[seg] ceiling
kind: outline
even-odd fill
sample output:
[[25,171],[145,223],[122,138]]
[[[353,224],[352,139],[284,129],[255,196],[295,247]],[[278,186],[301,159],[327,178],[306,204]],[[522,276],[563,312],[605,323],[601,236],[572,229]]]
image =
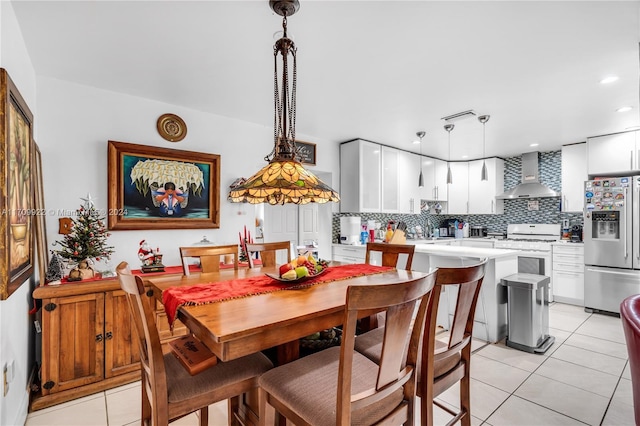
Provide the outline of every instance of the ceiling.
[[[301,1],[300,11],[287,21],[298,50],[297,134],[339,142],[359,137],[419,153],[415,132],[425,130],[423,153],[448,160],[483,157],[483,128],[476,118],[459,121],[451,135],[451,156],[441,118],[468,109],[492,116],[486,125],[486,156],[510,156],[534,150],[547,151],[597,135],[621,131],[640,124],[639,101],[639,76],[640,4],[636,1],[470,1]],[[37,74],[174,104],[273,127],[273,34],[281,28],[281,18],[270,10],[267,1],[47,1],[15,0],[11,1]],[[599,80],[612,74],[620,80],[604,86]],[[615,112],[620,106],[633,106],[630,112]],[[271,144],[265,140],[265,153]]]

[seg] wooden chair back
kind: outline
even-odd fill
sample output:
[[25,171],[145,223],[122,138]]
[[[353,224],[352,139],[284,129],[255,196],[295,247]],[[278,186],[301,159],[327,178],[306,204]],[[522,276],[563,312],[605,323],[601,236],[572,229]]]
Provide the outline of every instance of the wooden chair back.
[[394,244],[384,243],[376,243],[368,242],[366,246],[365,263],[369,264],[372,251],[373,252],[381,252],[382,260],[382,266],[388,266],[397,267],[401,253],[407,255],[406,263],[403,269],[407,270],[411,270],[413,257],[415,249],[415,245]]
[[260,243],[247,243],[246,246],[247,253],[249,260],[249,267],[254,267],[255,257],[252,255],[257,252],[259,255],[263,266],[267,267],[272,266],[276,266],[276,252],[280,250],[286,250],[287,262],[291,262],[291,241],[280,241],[282,242]]
[[[336,424],[349,425],[351,412],[369,407],[374,408],[382,399],[403,388],[404,397],[402,403],[387,418],[396,423],[413,424],[414,408],[413,404],[416,384],[416,369],[419,347],[424,321],[424,316],[413,321],[416,305],[428,297],[435,284],[435,271],[425,277],[417,279],[411,279],[398,284],[351,286],[347,289],[343,338],[341,346],[337,396],[337,413]],[[351,394],[352,369],[357,320],[363,313],[372,310],[385,310],[387,319],[382,346],[382,350],[375,389],[356,395]],[[405,347],[410,348],[405,358]],[[407,419],[406,423],[397,419]]]
[[214,246],[193,246],[181,247],[179,248],[183,269],[183,274],[186,276],[190,275],[189,266],[189,258],[199,258],[202,272],[218,272],[220,268],[221,257],[223,260],[225,255],[233,255],[233,261],[234,269],[238,271],[239,250],[237,245],[231,244],[232,245]]
[[[433,424],[433,403],[455,416],[449,424],[453,424],[460,420],[463,426],[470,426],[470,370],[471,344],[475,311],[485,273],[487,259],[478,264],[464,267],[438,268],[435,284],[428,303],[421,304],[418,315],[426,318],[421,354],[417,393],[421,398],[421,417],[423,424]],[[436,349],[436,327],[438,307],[443,288],[447,288],[451,295],[453,287],[457,287],[456,307],[446,346]],[[455,412],[433,400],[460,380],[461,412]],[[434,365],[459,356],[459,361],[454,367],[435,377]]]
[[[168,404],[168,387],[163,352],[150,301],[145,295],[144,283],[140,277],[132,275],[126,262],[121,262],[116,269],[121,288],[125,293],[131,310],[132,318],[135,324],[136,333],[131,334],[138,340],[142,373],[143,398],[147,396],[150,406],[151,413],[146,413],[147,417],[153,413],[154,418],[159,419],[159,424],[165,424],[169,421]],[[142,418],[146,417],[144,412]]]

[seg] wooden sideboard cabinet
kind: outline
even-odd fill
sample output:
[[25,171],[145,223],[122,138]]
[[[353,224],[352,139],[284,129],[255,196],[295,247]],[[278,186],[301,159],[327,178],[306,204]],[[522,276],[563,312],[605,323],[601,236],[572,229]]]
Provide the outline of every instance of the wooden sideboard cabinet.
[[[141,379],[138,350],[134,327],[125,295],[116,278],[100,280],[39,287],[34,290],[33,297],[42,300],[42,337],[41,394],[31,400],[31,410],[36,410]],[[186,327],[177,325],[171,332],[161,305],[156,306],[156,319],[163,343],[185,334]],[[155,299],[150,296],[150,303],[155,303]]]

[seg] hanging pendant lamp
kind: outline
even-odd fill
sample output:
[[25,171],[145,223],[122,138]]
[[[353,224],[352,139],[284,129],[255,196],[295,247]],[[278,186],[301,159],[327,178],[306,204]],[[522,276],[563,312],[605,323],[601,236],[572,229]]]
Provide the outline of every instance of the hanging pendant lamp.
[[447,173],[447,184],[452,184],[452,174],[450,166],[451,152],[451,146],[450,139],[451,131],[454,129],[455,125],[453,124],[447,124],[443,127],[448,133],[448,149],[449,151],[447,165],[448,166]]
[[[229,193],[229,199],[233,202],[247,202],[252,204],[267,203],[272,205],[290,203],[298,204],[336,202],[340,201],[338,193],[303,167],[297,159],[298,153],[295,142],[296,96],[296,48],[293,41],[287,37],[287,18],[299,10],[299,0],[270,0],[269,5],[274,12],[283,17],[283,36],[274,44],[274,102],[275,106],[274,123],[274,148],[265,158],[268,164],[244,182],[233,187]],[[278,54],[281,54],[283,63],[281,81],[278,81]],[[291,68],[287,60],[290,54],[292,58]]]
[[486,163],[486,155],[485,151],[486,147],[485,130],[486,122],[489,120],[490,116],[488,115],[483,115],[478,117],[478,119],[483,125],[483,164],[481,172],[481,180],[483,181],[487,181],[488,179],[488,173]]
[[424,181],[422,167],[423,160],[422,155],[422,139],[425,135],[426,134],[424,131],[420,131],[415,134],[419,137],[420,141],[420,155],[419,159],[420,165],[420,172],[418,182],[418,186],[420,187],[424,187]]

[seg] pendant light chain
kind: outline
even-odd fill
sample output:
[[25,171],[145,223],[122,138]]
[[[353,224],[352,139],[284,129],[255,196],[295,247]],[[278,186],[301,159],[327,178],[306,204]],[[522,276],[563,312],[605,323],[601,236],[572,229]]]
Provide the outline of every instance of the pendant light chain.
[[451,142],[450,144],[451,131],[455,128],[455,124],[447,124],[443,127],[448,133],[448,146],[449,154],[448,152],[447,171],[447,184],[452,184],[452,174],[450,166],[451,154]]
[[419,137],[420,141],[420,154],[419,158],[420,166],[420,170],[418,182],[418,186],[420,187],[424,187],[423,167],[422,165],[423,161],[422,156],[422,140],[426,133],[424,131],[420,131],[415,134]]
[[483,165],[481,171],[481,181],[488,181],[488,173],[486,163],[486,123],[490,117],[489,115],[483,115],[478,117],[478,119],[483,125]]

